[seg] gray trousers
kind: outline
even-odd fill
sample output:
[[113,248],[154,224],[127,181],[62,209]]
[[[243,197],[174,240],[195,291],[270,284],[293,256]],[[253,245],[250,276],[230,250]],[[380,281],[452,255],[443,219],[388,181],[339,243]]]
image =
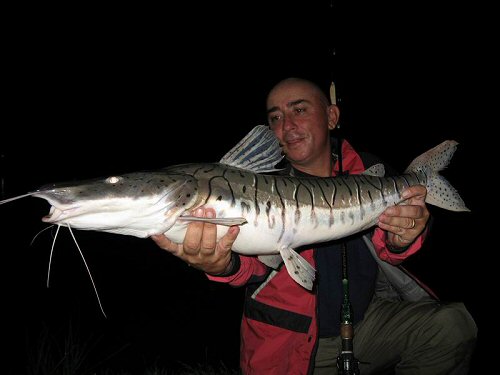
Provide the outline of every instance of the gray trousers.
[[[421,375],[456,374],[467,374],[477,335],[477,328],[473,319],[462,303],[441,304],[434,301],[412,302],[374,298],[361,322],[354,327],[354,355],[360,362],[359,367],[361,375],[390,373],[401,375],[417,374]],[[337,374],[336,360],[341,348],[341,337],[320,338],[315,361],[314,375]]]

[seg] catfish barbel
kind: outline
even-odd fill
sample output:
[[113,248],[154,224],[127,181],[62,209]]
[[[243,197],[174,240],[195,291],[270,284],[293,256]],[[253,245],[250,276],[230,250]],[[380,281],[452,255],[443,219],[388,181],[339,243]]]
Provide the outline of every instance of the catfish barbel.
[[[424,185],[427,189],[426,203],[454,211],[468,211],[459,194],[439,172],[448,165],[458,143],[454,141],[446,141],[417,157],[401,176],[385,177],[382,165],[376,165],[361,174],[326,178],[285,176],[272,174],[276,165],[282,158],[279,142],[268,127],[261,125],[256,127],[217,163],[196,163],[173,166],[158,170],[132,173],[76,182],[46,185],[33,192],[5,200],[1,204],[27,196],[46,199],[51,206],[49,214],[41,219],[45,222],[77,229],[99,231],[134,236],[143,238],[163,233],[171,240],[179,243],[183,241],[188,223],[195,220],[216,223],[218,238],[222,237],[231,225],[240,225],[240,232],[232,247],[233,251],[246,255],[256,255],[266,264],[275,267],[283,260],[291,277],[305,288],[312,289],[315,276],[315,269],[294,250],[302,245],[318,243],[345,237],[374,226],[380,214],[389,206],[406,203],[400,193],[411,185]],[[201,206],[215,209],[216,218],[199,218],[191,216],[189,212]]]

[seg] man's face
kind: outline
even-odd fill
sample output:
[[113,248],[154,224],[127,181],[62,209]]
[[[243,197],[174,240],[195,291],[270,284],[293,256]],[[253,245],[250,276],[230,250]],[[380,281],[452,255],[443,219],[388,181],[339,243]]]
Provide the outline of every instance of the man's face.
[[325,152],[329,152],[328,104],[315,87],[303,82],[288,82],[279,85],[270,92],[267,102],[268,122],[280,142],[287,157],[293,163],[299,165],[306,165],[315,160],[317,156]]

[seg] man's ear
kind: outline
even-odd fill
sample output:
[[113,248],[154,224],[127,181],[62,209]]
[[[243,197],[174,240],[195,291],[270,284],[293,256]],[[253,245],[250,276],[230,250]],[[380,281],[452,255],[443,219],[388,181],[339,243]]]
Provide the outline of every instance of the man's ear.
[[336,128],[339,120],[340,113],[339,109],[335,104],[331,104],[327,109],[328,121],[328,128],[331,130]]

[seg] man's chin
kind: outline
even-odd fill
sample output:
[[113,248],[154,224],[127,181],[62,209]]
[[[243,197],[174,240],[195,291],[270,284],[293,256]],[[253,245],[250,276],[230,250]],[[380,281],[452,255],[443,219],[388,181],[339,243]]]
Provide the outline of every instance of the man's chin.
[[289,149],[288,148],[285,152],[285,154],[288,160],[291,162],[299,163],[305,158],[303,153],[299,152]]

